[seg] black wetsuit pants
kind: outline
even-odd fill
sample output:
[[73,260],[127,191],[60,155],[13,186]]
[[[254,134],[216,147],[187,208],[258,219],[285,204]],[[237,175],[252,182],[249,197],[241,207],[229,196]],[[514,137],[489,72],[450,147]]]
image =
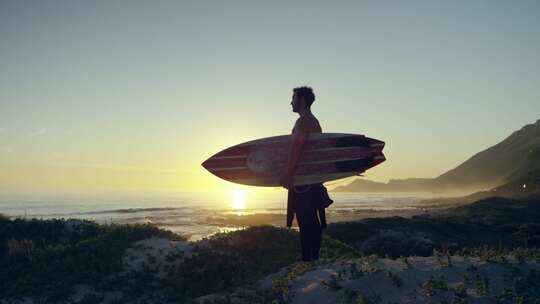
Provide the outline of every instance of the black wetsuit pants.
[[317,214],[317,210],[313,208],[309,208],[303,212],[302,211],[297,213],[297,219],[299,227],[301,245],[302,249],[302,260],[307,261],[317,259],[319,258],[319,253],[321,245],[321,240],[322,232]]
[[[303,193],[298,193],[291,188],[288,194],[293,196],[288,199],[292,199],[292,203],[299,228],[302,256],[302,260],[307,261],[318,259],[321,246],[322,230],[318,214],[318,209],[315,205],[317,204],[313,192],[309,190]],[[303,191],[302,187],[297,187],[298,191]]]

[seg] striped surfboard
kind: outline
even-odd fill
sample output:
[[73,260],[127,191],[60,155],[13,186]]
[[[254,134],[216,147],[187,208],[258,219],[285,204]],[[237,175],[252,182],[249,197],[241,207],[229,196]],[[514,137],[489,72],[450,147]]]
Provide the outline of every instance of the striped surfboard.
[[[302,185],[319,183],[348,177],[359,174],[385,161],[385,157],[382,151],[385,145],[382,141],[355,134],[335,133],[311,133],[308,137],[293,176],[293,185]],[[271,187],[280,186],[278,180],[280,173],[284,171],[287,163],[292,139],[291,135],[274,136],[247,142],[230,147],[214,155],[203,162],[202,166],[215,175],[225,180],[240,184],[256,186],[267,186]]]

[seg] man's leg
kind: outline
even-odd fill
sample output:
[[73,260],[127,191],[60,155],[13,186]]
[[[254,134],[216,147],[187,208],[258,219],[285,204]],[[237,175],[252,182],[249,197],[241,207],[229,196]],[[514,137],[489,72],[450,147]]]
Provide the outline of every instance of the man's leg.
[[301,237],[305,244],[304,249],[306,252],[305,256],[307,256],[310,260],[317,259],[319,255],[321,232],[320,224],[315,209],[309,207],[308,204],[308,208],[303,212],[301,222],[302,220]]
[[303,187],[297,187],[299,190],[295,192],[295,196],[297,199],[297,221],[299,226],[302,249],[302,259],[305,261],[309,261],[313,259],[313,254],[314,250],[313,245],[315,244],[314,239],[314,232],[321,229],[320,227],[315,209],[311,207],[313,197],[312,186],[308,185]]
[[314,231],[312,247],[312,256],[314,260],[319,259],[319,255],[321,246],[322,236],[322,230],[319,225]]
[[302,261],[308,261],[312,260],[312,251],[313,251],[311,247],[312,243],[310,232],[309,222],[309,218],[306,213],[302,211],[297,213],[297,222],[298,222],[300,238],[302,254]]
[[317,213],[317,211],[314,207],[313,210],[310,210],[310,243],[311,255],[313,259],[318,259],[321,245],[322,231],[322,230],[319,219]]

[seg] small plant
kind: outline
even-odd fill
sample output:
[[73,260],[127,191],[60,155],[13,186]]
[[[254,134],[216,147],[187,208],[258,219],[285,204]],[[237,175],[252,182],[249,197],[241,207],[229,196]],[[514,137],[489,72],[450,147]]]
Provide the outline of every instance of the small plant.
[[14,256],[24,258],[31,260],[33,259],[33,256],[35,252],[35,247],[33,241],[28,239],[17,240],[15,239],[11,239],[7,241],[7,252],[9,256]]
[[376,273],[380,271],[380,269],[378,267],[374,266],[368,265],[364,272],[369,273]]
[[273,299],[272,303],[288,303],[292,296],[290,292],[289,287],[290,282],[299,276],[313,269],[314,264],[310,262],[308,263],[296,263],[287,268],[289,270],[285,276],[277,277],[272,280],[271,296]]
[[351,279],[357,279],[363,276],[365,274],[360,270],[358,269],[357,264],[353,262],[353,263],[350,264],[349,273]]
[[501,292],[500,294],[495,297],[496,303],[499,304],[513,303],[514,295],[512,288],[509,288],[505,287]]
[[468,304],[467,300],[463,298],[454,298],[451,304]]
[[378,304],[382,303],[382,298],[379,294],[375,294],[371,296],[365,296],[359,293],[358,294],[356,301],[357,304]]
[[387,271],[386,273],[389,278],[391,279],[393,286],[400,287],[403,285],[403,280],[396,274],[391,271]]
[[290,293],[289,286],[290,281],[285,277],[281,277],[277,278],[272,279],[272,288],[271,292],[274,297],[274,299],[272,303],[288,303],[291,297]]
[[406,269],[410,270],[414,269],[414,266],[412,265],[407,257],[400,257],[400,260],[405,264],[406,268]]
[[441,250],[436,249],[438,248],[433,248],[433,254],[432,254],[437,260],[437,261],[441,267],[446,267],[448,266],[446,263],[445,259],[443,259],[445,256],[444,252]]
[[338,270],[337,273],[338,279],[342,282],[347,274],[348,270],[346,269],[340,269],[342,270]]
[[538,262],[540,262],[540,249],[538,248],[529,248],[517,247],[512,250],[510,254],[515,257],[520,264],[521,264],[525,263],[527,259],[534,259]]
[[440,275],[436,277],[432,275],[430,276],[428,280],[422,284],[422,289],[421,291],[423,295],[427,297],[431,297],[437,293],[437,291],[446,291],[450,290],[448,288],[447,281],[445,276],[441,274],[442,275]]
[[366,273],[375,273],[379,271],[380,271],[379,268],[373,265],[378,259],[378,256],[376,255],[371,255],[363,258],[363,272]]
[[454,296],[455,298],[459,298],[463,299],[468,297],[467,292],[464,283],[459,283],[454,289]]
[[477,252],[477,256],[483,261],[493,263],[505,264],[508,262],[505,256],[504,255],[504,251],[500,245],[498,248],[496,248],[485,245]]
[[478,274],[475,277],[475,291],[480,295],[486,295],[489,291],[489,278],[484,278]]
[[330,290],[334,291],[338,291],[343,288],[342,287],[339,283],[341,280],[341,278],[337,275],[332,274],[330,277],[330,280],[324,280],[321,282],[324,286]]
[[375,263],[378,259],[378,255],[376,254],[371,254],[373,255],[365,256],[364,258],[365,262],[369,264]]
[[433,256],[435,256],[441,267],[452,267],[452,263],[448,249],[444,248],[441,250],[434,248],[433,251]]

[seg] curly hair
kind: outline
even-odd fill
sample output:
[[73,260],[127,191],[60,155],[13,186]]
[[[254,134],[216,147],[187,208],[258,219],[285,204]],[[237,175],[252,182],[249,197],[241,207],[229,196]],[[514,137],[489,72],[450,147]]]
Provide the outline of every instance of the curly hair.
[[315,100],[315,96],[311,87],[305,86],[300,86],[302,87],[297,87],[293,89],[294,94],[295,94],[299,97],[297,98],[305,97],[306,102],[306,106],[309,108]]

